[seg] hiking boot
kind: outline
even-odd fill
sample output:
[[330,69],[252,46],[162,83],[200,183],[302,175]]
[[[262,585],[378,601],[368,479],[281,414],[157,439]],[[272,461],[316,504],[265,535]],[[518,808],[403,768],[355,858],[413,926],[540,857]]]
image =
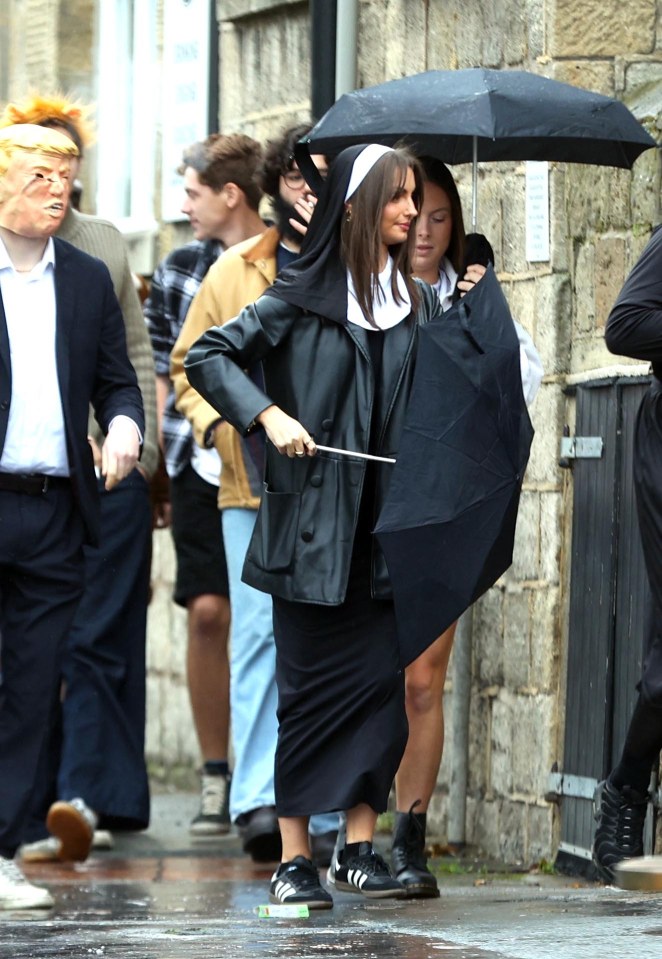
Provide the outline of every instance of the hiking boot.
[[627,785],[617,789],[608,779],[598,784],[594,796],[594,816],[597,822],[593,845],[593,859],[601,879],[610,884],[614,882],[614,866],[622,860],[643,855],[643,831],[648,802],[648,795],[639,793]]
[[407,898],[432,898],[440,896],[437,881],[427,867],[427,857],[425,852],[426,814],[412,812],[417,804],[413,804],[408,813],[397,812],[392,845],[391,861],[394,877],[402,883]]
[[327,881],[332,883],[340,891],[358,893],[368,898],[403,898],[406,894],[403,885],[392,876],[388,866],[382,856],[375,852],[370,842],[365,841],[358,844],[358,853],[348,855],[346,846],[342,851],[331,877],[327,872]]
[[97,817],[93,810],[80,798],[75,798],[69,801],[58,801],[52,804],[47,815],[46,824],[50,833],[60,840],[61,846],[58,858],[63,861],[83,861],[87,859],[92,845],[95,830],[97,823]]
[[0,856],[0,909],[12,910],[25,909],[50,908],[54,906],[54,901],[48,890],[31,884],[12,860]]
[[330,909],[333,905],[332,897],[321,885],[317,869],[312,861],[300,855],[288,862],[281,863],[272,878],[270,889],[270,902],[276,904],[306,905],[310,909]]
[[197,837],[206,837],[227,834],[230,829],[229,798],[230,776],[222,774],[210,774],[203,771],[201,775],[201,796],[199,812],[191,822],[189,828],[190,835]]

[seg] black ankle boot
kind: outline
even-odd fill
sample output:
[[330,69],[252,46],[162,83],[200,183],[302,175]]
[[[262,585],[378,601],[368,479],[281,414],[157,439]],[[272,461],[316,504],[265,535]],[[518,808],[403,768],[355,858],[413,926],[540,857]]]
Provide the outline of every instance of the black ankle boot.
[[407,898],[424,898],[439,897],[439,892],[436,879],[428,869],[425,851],[426,813],[413,813],[416,803],[414,803],[408,813],[397,812],[392,845],[392,863],[394,876],[405,886]]

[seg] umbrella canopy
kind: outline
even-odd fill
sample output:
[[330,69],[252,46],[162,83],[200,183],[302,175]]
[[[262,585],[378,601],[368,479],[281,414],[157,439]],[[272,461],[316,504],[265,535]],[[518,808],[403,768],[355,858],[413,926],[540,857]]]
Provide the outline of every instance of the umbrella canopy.
[[518,341],[509,308],[492,268],[480,283],[440,319],[421,328],[414,381],[405,426],[390,486],[375,531],[386,558],[393,589],[403,665],[412,661],[502,575],[511,563],[519,496],[533,433],[522,392]]
[[630,168],[642,151],[658,145],[624,104],[616,99],[523,71],[472,68],[460,70],[428,71],[342,95],[306,136],[296,150],[297,162],[314,190],[322,186],[308,152],[333,155],[348,145],[370,141],[392,146],[403,139],[419,156],[432,155],[449,164],[473,162],[472,224],[475,231],[477,202],[477,165],[478,161],[551,160]]
[[450,164],[473,161],[475,140],[478,160],[553,160],[630,168],[641,152],[657,144],[621,101],[524,71],[473,69],[429,71],[342,95],[303,140],[317,152],[332,154],[351,144],[369,141],[392,145],[404,137],[420,155],[431,154]]

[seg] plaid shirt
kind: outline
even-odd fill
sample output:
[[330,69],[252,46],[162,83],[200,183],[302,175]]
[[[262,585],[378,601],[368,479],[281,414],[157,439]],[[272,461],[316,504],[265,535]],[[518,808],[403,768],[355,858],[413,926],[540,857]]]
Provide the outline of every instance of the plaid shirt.
[[[152,281],[150,295],[144,306],[145,317],[152,345],[157,376],[169,376],[171,352],[182,328],[190,305],[210,267],[224,249],[217,241],[193,242],[172,251],[156,268]],[[190,423],[176,410],[174,391],[171,387],[165,406],[162,426],[165,464],[169,476],[174,477],[180,474],[190,461],[194,442]]]

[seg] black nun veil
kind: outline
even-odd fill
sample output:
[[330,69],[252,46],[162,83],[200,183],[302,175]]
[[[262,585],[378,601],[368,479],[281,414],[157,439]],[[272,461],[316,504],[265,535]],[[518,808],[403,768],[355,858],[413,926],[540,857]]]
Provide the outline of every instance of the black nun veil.
[[344,325],[347,321],[347,272],[340,255],[340,229],[345,210],[345,198],[355,160],[369,144],[359,144],[347,148],[340,153],[331,164],[327,180],[321,190],[298,258],[278,275],[273,285],[265,291],[264,295],[279,298],[290,304],[315,313]]

